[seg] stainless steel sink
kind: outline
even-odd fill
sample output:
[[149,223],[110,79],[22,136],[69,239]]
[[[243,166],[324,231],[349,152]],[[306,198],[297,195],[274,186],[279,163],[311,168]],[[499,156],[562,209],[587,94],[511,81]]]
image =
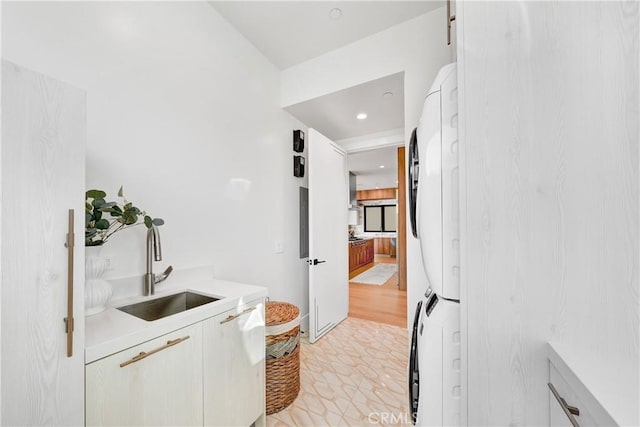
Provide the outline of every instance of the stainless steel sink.
[[183,292],[151,300],[124,306],[117,309],[147,321],[152,321],[185,311],[219,300],[219,298],[212,297],[188,291]]

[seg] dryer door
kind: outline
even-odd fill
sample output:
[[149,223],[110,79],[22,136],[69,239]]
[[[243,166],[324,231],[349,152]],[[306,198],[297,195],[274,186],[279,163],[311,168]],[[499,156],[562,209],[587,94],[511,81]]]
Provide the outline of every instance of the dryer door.
[[409,151],[409,201],[410,219],[412,235],[416,238],[418,238],[416,219],[417,196],[419,175],[419,161],[417,137],[416,133],[417,128],[412,131],[410,140]]
[[423,302],[419,301],[416,308],[412,330],[412,337],[410,350],[408,380],[409,394],[409,407],[411,411],[412,422],[415,426],[417,417],[419,393],[419,377],[418,354],[418,331]]
[[421,118],[416,133],[420,161],[419,190],[417,196],[417,213],[416,222],[424,268],[430,285],[435,293],[446,299],[460,300],[459,225],[459,199],[457,121],[457,78],[455,64],[451,64],[442,68],[425,101]]
[[419,399],[416,426],[459,426],[460,377],[460,342],[459,325],[460,307],[458,303],[441,298],[434,293],[427,291],[426,297],[418,330],[419,363],[420,367]]

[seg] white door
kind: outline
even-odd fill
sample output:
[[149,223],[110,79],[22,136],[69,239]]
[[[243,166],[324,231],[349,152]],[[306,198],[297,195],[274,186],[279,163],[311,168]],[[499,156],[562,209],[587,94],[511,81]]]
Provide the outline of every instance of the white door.
[[309,159],[308,163],[309,195],[309,314],[310,342],[314,342],[347,317],[348,306],[348,178],[346,152],[340,147],[314,129],[309,129],[308,133]]
[[[84,274],[83,203],[85,172],[85,92],[3,60],[2,65],[2,142],[1,153],[2,225],[1,342],[2,425],[84,425]],[[68,345],[64,319],[68,309],[68,276],[74,279],[73,314],[74,320],[72,351],[68,357]],[[71,252],[65,247],[69,225],[69,209],[75,209],[75,244],[74,269],[69,269],[68,258]]]

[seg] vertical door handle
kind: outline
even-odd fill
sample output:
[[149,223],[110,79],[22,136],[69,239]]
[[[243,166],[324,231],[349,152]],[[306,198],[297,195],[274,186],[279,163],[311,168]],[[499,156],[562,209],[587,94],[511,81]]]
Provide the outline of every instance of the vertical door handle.
[[73,308],[74,286],[74,242],[75,238],[74,231],[74,209],[69,209],[68,214],[68,231],[65,245],[68,252],[68,270],[67,293],[67,317],[64,318],[65,326],[65,331],[67,334],[67,357],[73,357],[73,337],[74,325]]
[[451,16],[451,0],[446,0],[446,6],[447,28],[447,45],[451,45],[451,29],[452,23],[456,18],[455,14]]

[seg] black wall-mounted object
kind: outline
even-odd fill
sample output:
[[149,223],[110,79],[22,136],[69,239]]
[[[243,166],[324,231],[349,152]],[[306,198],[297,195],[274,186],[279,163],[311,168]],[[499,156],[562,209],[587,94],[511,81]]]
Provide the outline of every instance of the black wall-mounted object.
[[305,135],[303,131],[301,130],[294,130],[293,133],[293,150],[296,152],[303,152],[304,148],[304,143]]
[[305,158],[302,156],[294,156],[293,159],[293,173],[295,177],[304,177],[305,169]]

